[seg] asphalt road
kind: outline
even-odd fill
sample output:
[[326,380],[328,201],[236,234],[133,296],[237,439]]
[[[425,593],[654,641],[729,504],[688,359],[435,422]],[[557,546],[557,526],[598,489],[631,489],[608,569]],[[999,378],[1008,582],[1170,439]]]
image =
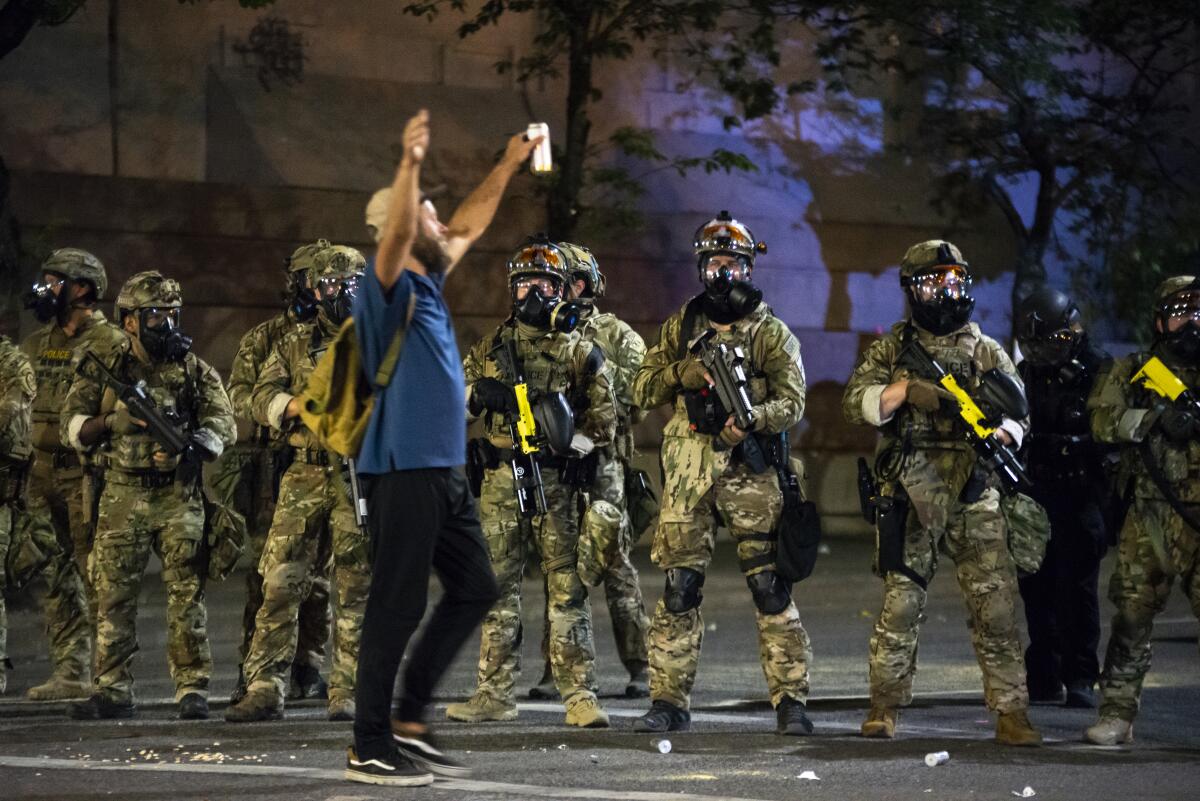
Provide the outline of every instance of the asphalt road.
[[[10,610],[9,650],[14,661],[7,697],[0,699],[0,799],[311,799],[325,801],[395,798],[452,799],[1008,799],[1032,792],[1039,799],[1193,799],[1200,784],[1200,690],[1195,621],[1182,593],[1176,593],[1155,630],[1155,658],[1132,746],[1108,749],[1085,746],[1079,736],[1095,713],[1047,706],[1034,707],[1030,716],[1048,738],[1042,749],[1005,749],[990,742],[995,721],[983,706],[979,671],[970,648],[963,605],[951,569],[934,580],[921,642],[917,700],[902,716],[896,741],[866,741],[855,735],[866,708],[866,640],[881,597],[880,583],[869,574],[869,547],[856,540],[834,538],[816,573],[795,592],[815,650],[810,710],[818,731],[805,739],[776,737],[758,658],[752,605],[726,539],[705,587],[706,636],[694,703],[693,731],[673,736],[671,753],[660,754],[649,736],[632,733],[629,723],[647,703],[615,697],[625,685],[604,606],[595,604],[598,671],[614,727],[603,731],[567,730],[558,704],[527,701],[513,723],[469,725],[443,721],[444,705],[471,692],[477,639],[469,643],[440,690],[437,720],[443,741],[476,767],[474,778],[407,790],[376,788],[340,780],[351,726],[326,722],[323,706],[310,701],[289,707],[284,722],[227,725],[220,715],[235,676],[241,576],[210,588],[210,628],[216,665],[213,720],[186,723],[175,720],[165,662],[163,590],[156,574],[146,581],[139,618],[141,652],[135,665],[141,713],[134,721],[79,724],[65,718],[63,705],[20,701],[23,691],[48,673],[38,613]],[[526,583],[526,673],[518,686],[526,687],[539,675],[540,582]],[[648,564],[644,548],[636,554],[649,600],[658,597],[662,575]],[[948,750],[950,762],[931,769],[922,762],[926,752]]]

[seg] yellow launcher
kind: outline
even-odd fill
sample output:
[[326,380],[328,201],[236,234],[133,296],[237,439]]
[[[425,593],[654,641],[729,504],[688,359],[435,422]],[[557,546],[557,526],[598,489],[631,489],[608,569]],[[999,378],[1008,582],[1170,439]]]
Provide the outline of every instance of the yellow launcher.
[[1147,362],[1131,379],[1131,383],[1139,383],[1146,388],[1165,398],[1175,401],[1182,395],[1188,392],[1186,385],[1157,357],[1151,357]]
[[968,393],[960,386],[952,374],[948,372],[938,380],[942,387],[951,393],[959,404],[961,417],[974,431],[979,438],[985,439],[992,435],[997,429],[983,425],[985,415]]
[[530,403],[527,384],[522,383],[515,386],[514,390],[517,401],[518,411],[517,431],[519,438],[519,445],[523,453],[528,454],[536,452],[540,449],[536,444],[537,428]]

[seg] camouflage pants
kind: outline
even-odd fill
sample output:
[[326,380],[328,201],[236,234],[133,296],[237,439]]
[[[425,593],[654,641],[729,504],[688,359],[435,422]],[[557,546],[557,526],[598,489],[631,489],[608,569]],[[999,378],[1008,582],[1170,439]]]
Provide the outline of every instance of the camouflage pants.
[[[1100,712],[1102,717],[1117,717],[1131,722],[1137,713],[1143,682],[1151,663],[1151,636],[1154,617],[1164,609],[1176,575],[1195,615],[1200,619],[1200,539],[1164,501],[1137,497],[1122,527],[1116,567],[1110,581],[1109,596],[1117,609],[1113,621],[1100,682],[1102,697]],[[1192,505],[1192,515],[1200,514],[1200,507]]]
[[[224,453],[211,479],[211,484],[219,499],[243,515],[249,525],[244,557],[250,565],[245,578],[246,598],[242,616],[242,637],[239,648],[239,668],[244,663],[252,642],[257,614],[263,603],[263,578],[258,568],[265,546],[275,507],[272,484],[275,458],[281,458],[269,449],[250,443],[240,443]],[[331,626],[328,572],[325,564],[313,565],[321,573],[314,577],[310,593],[300,606],[297,653],[294,661],[318,668],[323,664]]]
[[[735,539],[739,561],[746,576],[774,569],[770,559],[776,545],[765,536],[773,530],[782,509],[782,496],[774,470],[756,475],[739,462],[725,471],[695,506],[688,521],[660,519],[650,557],[662,569],[685,567],[704,573],[712,557],[719,516]],[[687,709],[700,655],[704,626],[699,607],[678,615],[668,610],[662,598],[657,603],[648,635],[651,697]],[[760,659],[773,705],[777,705],[785,695],[805,703],[809,689],[809,664],[812,658],[811,645],[794,602],[790,601],[784,610],[772,615],[756,610]]]
[[31,473],[27,493],[27,512],[30,526],[52,529],[56,546],[54,555],[45,572],[46,589],[44,607],[51,662],[57,674],[73,680],[90,680],[95,609],[94,594],[86,580],[88,554],[91,550],[90,531],[84,515],[84,478],[81,467],[55,470],[50,453],[39,451]]
[[523,522],[517,507],[511,472],[506,466],[485,472],[480,499],[480,520],[501,595],[483,621],[477,677],[479,692],[507,702],[513,699],[514,684],[520,670],[521,618],[521,581],[527,558],[540,555],[542,573],[546,576],[550,636],[549,655],[555,683],[564,701],[583,691],[595,692],[593,637],[587,591],[576,570],[577,522],[573,493],[548,470],[543,473],[548,514]]
[[[644,669],[647,664],[646,637],[649,621],[646,613],[637,570],[629,558],[633,543],[632,528],[626,508],[625,489],[625,465],[621,460],[602,453],[599,460],[596,481],[592,488],[591,501],[601,500],[613,505],[621,514],[618,549],[603,575],[603,584],[619,659],[631,675]],[[547,603],[545,608],[542,647],[543,658],[549,667],[549,649],[550,629]]]
[[243,666],[249,690],[272,689],[282,703],[286,694],[291,666],[297,657],[300,609],[317,584],[324,583],[326,596],[330,561],[336,582],[334,644],[329,680],[329,698],[353,698],[362,620],[370,582],[367,536],[358,529],[348,494],[348,486],[338,466],[325,467],[297,462],[289,467],[281,483],[279,500],[259,565],[263,581],[264,600],[256,616],[252,642]]
[[6,670],[10,664],[7,652],[7,612],[4,592],[7,588],[8,580],[6,569],[15,515],[13,507],[9,504],[0,504],[0,695],[4,694],[7,684]]
[[137,478],[109,469],[100,502],[96,538],[90,558],[90,572],[97,599],[95,682],[97,689],[114,698],[133,698],[132,661],[139,648],[136,629],[138,595],[152,547],[163,563],[162,579],[167,590],[167,657],[178,700],[192,692],[206,697],[212,668],[203,577],[197,570],[197,555],[203,536],[203,510],[200,496],[184,499],[174,485],[151,490],[132,483]]
[[[964,504],[953,499],[945,500],[944,528],[924,526],[910,509],[905,535],[905,564],[928,581],[936,571],[939,544],[955,563],[958,581],[968,608],[972,643],[983,675],[985,698],[989,709],[1002,712],[1028,707],[1023,653],[1019,639],[1015,607],[1018,592],[1016,568],[1008,549],[1006,528],[999,505],[1000,495],[995,489],[987,489],[976,503]],[[928,593],[906,576],[891,570],[884,578],[883,606],[870,639],[869,675],[872,704],[891,708],[911,703],[913,678],[916,671],[918,633]]]

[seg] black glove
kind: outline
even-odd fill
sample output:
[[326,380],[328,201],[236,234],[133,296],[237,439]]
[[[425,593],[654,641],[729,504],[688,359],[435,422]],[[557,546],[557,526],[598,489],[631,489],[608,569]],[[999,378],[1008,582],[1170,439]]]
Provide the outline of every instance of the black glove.
[[1197,430],[1197,418],[1191,411],[1173,406],[1168,406],[1163,411],[1158,420],[1158,424],[1165,436],[1175,444],[1185,444],[1194,438]]
[[501,413],[517,413],[516,397],[513,389],[494,378],[484,377],[475,382],[472,392],[470,405],[472,414],[478,414],[485,410]]

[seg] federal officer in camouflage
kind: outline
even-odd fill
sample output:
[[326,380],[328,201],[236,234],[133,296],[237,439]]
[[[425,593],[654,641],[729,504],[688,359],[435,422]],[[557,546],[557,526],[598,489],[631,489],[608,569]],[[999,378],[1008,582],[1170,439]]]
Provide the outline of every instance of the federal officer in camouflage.
[[[842,408],[849,423],[877,426],[881,433],[874,472],[880,495],[895,501],[895,514],[903,514],[907,496],[907,515],[894,530],[901,537],[902,565],[876,564],[876,572],[884,578],[883,606],[870,640],[870,712],[862,727],[863,737],[893,737],[899,708],[911,702],[917,652],[918,630],[940,549],[955,562],[958,580],[969,609],[972,640],[983,675],[987,707],[999,713],[996,740],[1009,745],[1037,745],[1042,739],[1028,720],[1025,669],[1016,620],[1017,570],[1009,549],[997,480],[979,467],[976,453],[963,436],[961,421],[946,389],[913,374],[898,362],[903,347],[915,337],[969,392],[974,391],[983,372],[995,367],[1016,379],[1016,369],[999,343],[983,334],[970,318],[974,308],[969,267],[957,247],[937,239],[911,246],[901,262],[900,279],[912,314],[870,345],[848,382]],[[1001,441],[1018,447],[1027,427],[1027,420],[1004,420],[998,434]]]
[[1089,401],[1093,434],[1097,440],[1121,446],[1120,494],[1132,493],[1132,504],[1121,528],[1116,565],[1108,591],[1116,608],[1100,680],[1101,698],[1098,722],[1087,730],[1084,737],[1094,744],[1109,745],[1132,741],[1132,724],[1138,710],[1143,682],[1151,663],[1151,639],[1154,617],[1163,610],[1177,576],[1195,614],[1200,618],[1200,413],[1193,404],[1173,403],[1146,387],[1137,373],[1154,356],[1193,393],[1200,387],[1200,278],[1180,275],[1164,282],[1157,288],[1153,345],[1146,351],[1115,360],[1109,371],[1098,379]]
[[61,443],[76,450],[97,449],[95,457],[104,470],[95,542],[89,565],[98,604],[94,690],[89,700],[71,705],[69,714],[76,719],[131,717],[135,711],[132,664],[138,645],[135,625],[139,591],[151,548],[163,563],[162,579],[167,591],[167,656],[181,719],[202,719],[208,716],[207,696],[212,669],[204,591],[205,575],[199,556],[206,536],[200,469],[202,462],[215,460],[236,439],[235,420],[218,372],[190,352],[191,338],[181,332],[182,298],[179,283],[155,271],[137,273],[123,285],[116,302],[116,316],[127,339],[112,354],[96,355],[118,379],[131,384],[144,381],[145,391],[163,413],[175,416],[187,426],[188,446],[184,453],[172,457],[93,369],[78,372],[67,394],[61,417]]
[[46,683],[27,690],[30,700],[56,700],[90,695],[94,607],[93,595],[87,585],[87,564],[95,525],[94,467],[85,463],[80,452],[64,447],[60,440],[60,413],[81,352],[111,353],[126,340],[120,329],[110,323],[96,306],[107,290],[107,276],[102,262],[88,251],[64,247],[53,252],[42,264],[42,273],[26,303],[42,325],[20,345],[37,373],[38,391],[33,411],[33,441],[35,457],[28,489],[28,509],[34,528],[51,528],[57,542],[48,577],[50,590],[45,599],[53,674]]
[[[633,401],[644,410],[671,403],[675,413],[664,430],[661,457],[665,477],[659,521],[650,557],[666,574],[665,592],[656,607],[648,636],[652,709],[634,723],[637,731],[686,730],[690,725],[689,702],[700,654],[704,626],[700,610],[705,573],[712,556],[718,519],[727,526],[736,542],[738,558],[756,608],[760,656],[780,734],[807,735],[813,730],[806,713],[811,648],[788,584],[776,573],[774,531],[784,504],[775,468],[755,473],[746,462],[742,443],[750,436],[765,447],[784,442],[787,431],[803,417],[805,381],[798,340],[764,303],[751,278],[756,255],[766,249],[747,228],[724,211],[699,228],[693,240],[704,290],[661,325],[659,342],[649,350],[632,386]],[[710,381],[703,364],[690,351],[691,342],[711,328],[717,342],[744,349],[754,430],[737,429],[728,410],[704,408]]]
[[247,722],[282,718],[291,665],[297,657],[300,610],[317,582],[327,582],[327,565],[331,564],[337,583],[334,618],[334,646],[329,682],[327,711],[330,720],[352,720],[359,637],[370,577],[366,534],[356,525],[346,466],[337,455],[324,450],[300,421],[298,397],[316,365],[347,316],[365,266],[363,254],[348,246],[330,246],[313,255],[309,277],[318,305],[317,317],[292,329],[275,345],[260,372],[250,404],[256,422],[284,434],[293,459],[281,481],[279,499],[258,569],[263,578],[263,602],[256,616],[253,638],[244,665],[248,694],[226,710],[226,721]]
[[[7,620],[4,593],[15,579],[8,571],[16,560],[12,558],[16,549],[22,547],[14,539],[28,475],[31,455],[32,407],[36,393],[35,373],[28,359],[6,336],[0,336],[0,696],[7,689]],[[35,562],[43,562],[44,556],[35,550]],[[44,565],[34,565],[34,569],[44,569]]]
[[[223,456],[211,483],[223,501],[243,515],[249,528],[246,553],[251,566],[246,575],[246,601],[243,611],[238,680],[230,701],[237,704],[246,694],[244,664],[253,636],[256,616],[263,601],[263,580],[258,568],[273,514],[282,476],[293,454],[282,431],[255,423],[252,410],[252,392],[271,351],[288,333],[316,317],[319,305],[310,282],[315,256],[331,245],[323,239],[298,247],[287,260],[286,309],[249,330],[240,340],[227,385],[235,415],[250,427],[251,437],[229,449]],[[322,564],[313,566],[320,572],[314,578],[310,593],[300,606],[298,643],[287,698],[327,698],[327,687],[318,670],[324,659],[330,627],[328,575]]]
[[[605,294],[606,280],[589,248],[561,241],[558,246],[567,257],[570,275],[566,297],[584,304],[589,310],[578,329],[584,338],[596,344],[604,354],[611,373],[618,424],[612,445],[596,449],[596,480],[587,492],[590,502],[583,515],[580,532],[581,576],[587,584],[603,584],[619,657],[630,677],[625,689],[626,698],[643,698],[649,695],[648,664],[645,640],[648,623],[637,571],[629,557],[635,538],[627,508],[625,483],[634,453],[633,426],[646,416],[632,401],[631,383],[645,356],[645,342],[632,328],[610,312],[599,312],[594,301]],[[530,692],[530,697],[557,697],[548,658],[548,624],[543,639],[543,654],[546,661],[542,682]]]
[[577,488],[559,477],[580,460],[539,454],[547,513],[525,519],[519,511],[510,459],[514,444],[507,420],[517,407],[512,380],[502,374],[491,351],[503,342],[514,342],[532,398],[562,392],[573,407],[580,452],[611,446],[616,424],[610,372],[601,350],[569,326],[554,323],[579,312],[562,300],[567,280],[565,253],[546,240],[533,239],[519,250],[508,263],[513,315],[493,333],[475,344],[463,361],[471,416],[484,415],[485,438],[471,443],[483,465],[479,515],[501,594],[483,622],[477,689],[469,701],[450,705],[446,713],[450,719],[471,722],[515,719],[514,684],[520,668],[521,618],[521,579],[527,558],[539,556],[547,587],[550,628],[549,652],[555,683],[565,705],[567,726],[606,727],[610,721],[596,699],[592,626],[586,588],[576,571],[578,535]]

